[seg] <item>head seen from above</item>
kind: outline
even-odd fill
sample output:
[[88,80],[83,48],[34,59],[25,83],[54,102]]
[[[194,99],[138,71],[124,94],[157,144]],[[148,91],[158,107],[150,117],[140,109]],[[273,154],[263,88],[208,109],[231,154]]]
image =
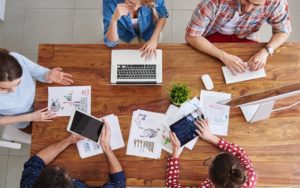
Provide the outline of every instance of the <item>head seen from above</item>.
[[222,187],[223,188],[238,188],[242,186],[246,181],[247,180],[244,169],[237,158],[233,155],[229,153],[224,152],[219,154],[214,157],[207,160],[205,160],[205,166],[208,166],[209,170],[209,176],[216,188]]
[[56,166],[57,167],[49,166],[51,167],[46,167],[42,172],[38,178],[33,188],[50,188],[54,187],[69,188],[74,188],[74,185],[71,178],[70,177],[66,172],[65,170],[61,168]]
[[250,13],[255,9],[259,7],[264,5],[266,1],[267,0],[240,0],[241,8],[241,12],[242,14],[249,13]]
[[20,83],[21,81],[21,77],[23,72],[21,66],[15,58],[9,54],[9,52],[3,49],[0,49],[0,93],[7,93],[14,92]]
[[155,0],[125,0],[125,2],[127,5],[129,9],[129,11],[134,12],[138,11],[141,6],[147,6],[152,9],[153,15],[154,20],[157,20],[158,18],[158,13],[156,12],[155,5]]

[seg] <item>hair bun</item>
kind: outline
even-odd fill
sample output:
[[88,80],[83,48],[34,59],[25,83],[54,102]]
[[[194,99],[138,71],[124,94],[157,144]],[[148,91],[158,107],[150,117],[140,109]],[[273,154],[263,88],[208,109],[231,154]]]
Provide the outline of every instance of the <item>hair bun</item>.
[[239,185],[245,183],[246,179],[246,177],[244,173],[239,169],[237,169],[233,168],[228,175],[231,181]]

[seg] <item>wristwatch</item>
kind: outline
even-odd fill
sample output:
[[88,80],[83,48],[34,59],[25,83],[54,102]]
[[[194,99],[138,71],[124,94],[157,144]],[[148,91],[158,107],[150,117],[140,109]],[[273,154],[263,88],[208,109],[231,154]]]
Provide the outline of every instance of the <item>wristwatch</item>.
[[269,54],[270,55],[272,55],[274,53],[274,49],[271,47],[265,46],[265,48]]

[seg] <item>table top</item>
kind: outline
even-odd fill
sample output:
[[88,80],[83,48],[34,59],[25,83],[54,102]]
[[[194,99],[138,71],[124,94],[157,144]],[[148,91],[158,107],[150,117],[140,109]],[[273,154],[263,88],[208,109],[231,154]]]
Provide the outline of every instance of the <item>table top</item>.
[[[101,117],[110,114],[114,114],[118,116],[125,144],[127,145],[131,121],[132,112],[139,109],[162,113],[166,111],[170,103],[166,92],[173,82],[186,82],[191,88],[192,96],[199,96],[200,90],[205,88],[200,78],[201,74],[209,73],[215,85],[214,91],[231,93],[233,97],[241,96],[300,82],[300,43],[286,43],[272,56],[268,60],[266,67],[267,77],[240,83],[226,85],[221,69],[223,65],[220,61],[196,51],[186,44],[162,44],[157,47],[163,50],[163,86],[124,86],[110,85],[110,72],[111,50],[103,45],[92,45],[42,44],[39,48],[38,64],[49,68],[62,67],[64,71],[72,74],[76,85],[92,85],[92,116]],[[270,119],[251,124],[246,122],[239,108],[231,108],[230,115],[230,120],[227,140],[243,147],[252,160],[258,175],[258,186],[273,186],[300,185],[300,105],[283,111],[273,112]],[[156,160],[139,157],[126,156],[126,147],[114,151],[125,171],[127,179],[127,186],[165,186],[165,180],[167,153],[163,151],[160,159]],[[80,159],[76,145],[72,145],[55,159],[52,164],[64,167],[73,178],[79,178],[91,186],[100,185],[108,180],[108,166],[103,154],[85,159]],[[218,150],[213,146],[200,139],[192,151],[185,149],[180,157],[180,183],[189,186],[196,186],[208,177],[208,171],[202,164],[203,160],[216,154]],[[69,135],[66,129],[69,117],[60,117],[49,123],[33,123],[31,155]],[[216,44],[217,47],[240,57],[246,61],[265,44]],[[35,107],[37,109],[47,106],[48,95],[47,89],[49,85],[38,83],[36,92]],[[300,100],[300,95],[277,101],[274,108],[278,108],[290,105]],[[141,45],[132,45],[122,44],[116,49],[138,49]]]

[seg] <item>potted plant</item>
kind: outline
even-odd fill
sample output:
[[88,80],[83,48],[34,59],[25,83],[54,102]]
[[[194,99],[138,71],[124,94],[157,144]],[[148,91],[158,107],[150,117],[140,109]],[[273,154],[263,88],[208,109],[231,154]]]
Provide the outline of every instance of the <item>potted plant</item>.
[[191,91],[189,87],[186,83],[173,83],[168,93],[170,100],[174,105],[179,106],[183,103],[190,99],[190,93]]

